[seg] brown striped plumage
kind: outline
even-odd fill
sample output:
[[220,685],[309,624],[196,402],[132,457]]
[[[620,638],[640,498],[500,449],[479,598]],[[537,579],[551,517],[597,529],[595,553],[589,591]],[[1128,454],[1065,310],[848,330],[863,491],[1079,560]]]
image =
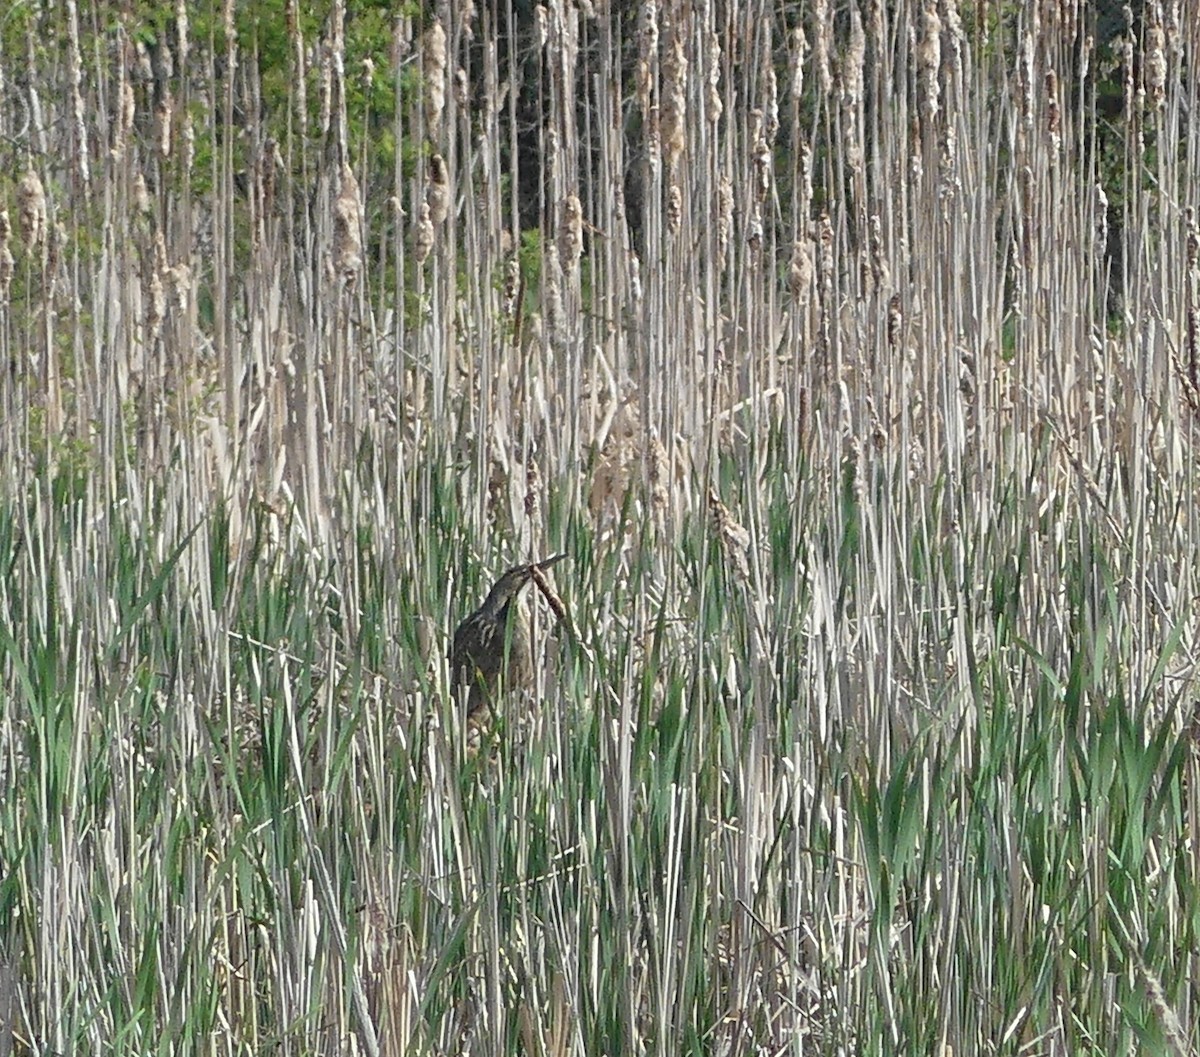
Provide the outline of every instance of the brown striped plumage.
[[533,576],[533,569],[545,570],[566,556],[561,554],[533,564],[517,566],[504,573],[492,588],[482,605],[462,622],[455,631],[451,653],[451,682],[457,695],[463,686],[468,686],[468,718],[478,718],[504,691],[532,686],[533,663],[528,624],[517,596]]

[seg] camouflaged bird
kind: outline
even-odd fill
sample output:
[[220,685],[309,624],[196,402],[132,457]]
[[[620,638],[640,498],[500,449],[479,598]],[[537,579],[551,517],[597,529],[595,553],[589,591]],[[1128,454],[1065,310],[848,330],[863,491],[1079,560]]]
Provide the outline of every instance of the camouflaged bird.
[[455,631],[451,653],[451,685],[457,697],[464,686],[468,687],[467,718],[476,721],[484,720],[490,707],[501,694],[509,690],[530,688],[533,681],[533,660],[528,623],[518,596],[535,574],[550,567],[567,556],[560,554],[536,563],[517,566],[504,573],[492,588],[482,605],[462,622]]

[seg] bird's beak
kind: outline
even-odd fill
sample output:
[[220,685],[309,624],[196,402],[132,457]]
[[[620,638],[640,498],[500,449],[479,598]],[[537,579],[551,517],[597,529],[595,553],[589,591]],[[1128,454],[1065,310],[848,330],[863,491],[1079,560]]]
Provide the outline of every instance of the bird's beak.
[[568,556],[565,552],[541,561],[534,563],[534,567],[540,570],[546,569],[557,563]]

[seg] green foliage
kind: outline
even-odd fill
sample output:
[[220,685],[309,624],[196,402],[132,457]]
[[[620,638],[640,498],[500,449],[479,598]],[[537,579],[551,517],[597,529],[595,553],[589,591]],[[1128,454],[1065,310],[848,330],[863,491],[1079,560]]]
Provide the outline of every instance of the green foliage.
[[[386,902],[422,966],[421,1022],[431,1031],[476,994],[472,980],[496,959],[511,970],[495,978],[504,1002],[518,1009],[558,979],[587,974],[579,1012],[600,1032],[636,1031],[627,997],[647,987],[629,954],[648,943],[654,1000],[671,1002],[680,1034],[702,1040],[718,1027],[734,977],[708,953],[739,912],[711,899],[710,883],[743,857],[754,800],[744,780],[745,746],[763,730],[762,675],[749,663],[752,600],[702,519],[689,523],[676,560],[686,583],[696,641],[680,637],[680,612],[661,589],[649,523],[630,562],[559,495],[548,509],[573,558],[557,577],[575,621],[578,646],[561,636],[559,666],[547,673],[539,718],[500,715],[496,737],[476,759],[461,758],[454,719],[436,702],[408,717],[392,703],[438,692],[423,662],[416,618],[447,604],[442,572],[464,545],[455,474],[435,460],[397,523],[425,524],[398,577],[374,522],[360,523],[342,567],[280,544],[292,524],[267,507],[255,509],[235,548],[229,508],[162,541],[151,554],[142,541],[155,532],[112,509],[104,536],[83,535],[79,495],[47,490],[57,528],[31,553],[14,530],[20,510],[0,510],[0,556],[12,582],[30,591],[29,560],[43,549],[97,548],[110,618],[88,631],[59,617],[72,582],[53,574],[41,599],[9,591],[0,654],[15,690],[10,712],[34,762],[0,816],[0,847],[12,873],[0,888],[6,906],[26,906],[30,869],[57,856],[57,837],[33,820],[72,813],[98,817],[128,802],[127,826],[161,849],[162,863],[128,894],[101,875],[96,891],[107,957],[131,914],[137,935],[130,993],[110,996],[105,1017],[144,1040],[173,1001],[162,992],[161,900],[188,900],[195,884],[213,885],[269,929],[298,930],[316,861],[333,877],[332,904],[366,943],[361,876],[390,861],[397,883]],[[771,916],[771,901],[838,883],[846,850],[863,873],[868,911],[864,971],[882,1007],[893,1003],[906,1048],[928,1047],[938,1004],[924,952],[941,946],[960,969],[939,988],[966,1003],[984,986],[994,998],[979,1029],[1003,1033],[1020,1007],[1032,1025],[1052,1014],[1046,988],[1060,980],[1092,1017],[1137,920],[1143,958],[1171,980],[1173,916],[1196,914],[1181,845],[1189,744],[1117,690],[1131,644],[1113,631],[1121,602],[1109,555],[1096,544],[1075,551],[1066,591],[1074,618],[1065,660],[1016,637],[1029,588],[1017,574],[1030,552],[975,544],[995,589],[978,600],[975,619],[1000,630],[992,652],[978,656],[968,717],[847,756],[826,746],[816,787],[796,789],[760,845],[753,913]],[[800,705],[804,620],[785,617],[810,590],[779,572],[776,661],[766,673],[781,701]],[[177,1032],[201,1030],[227,1002],[207,963],[205,936],[221,933],[214,919],[183,945],[197,1000],[169,1014]],[[775,549],[817,558],[794,516],[795,495],[820,481],[777,472],[766,476],[765,530]],[[856,548],[831,547],[822,560],[854,576],[871,537],[850,477],[829,497],[805,495],[808,516],[856,526]],[[929,535],[912,551],[914,581],[937,593],[953,565]],[[1134,981],[1118,993],[1139,1036],[1157,1037],[1156,1017]],[[208,751],[189,755],[188,688],[213,688],[199,728]],[[119,675],[91,704],[108,723],[94,724],[74,691],[95,670]],[[277,1034],[303,1030],[305,1011],[285,1012],[270,1000],[259,1011]],[[892,1037],[876,1013],[865,1009],[853,1032],[861,1039]],[[371,674],[384,672],[409,688],[376,701]],[[556,922],[553,942],[533,949],[525,939],[536,922]],[[754,501],[732,474],[725,485],[732,509]],[[791,756],[803,730],[786,722],[778,748]],[[129,737],[144,765],[133,776],[120,765]],[[1003,492],[994,507],[1014,519],[1024,508]],[[1179,634],[1165,641],[1155,671],[1167,671]],[[246,951],[251,965],[269,964],[270,943]],[[816,972],[836,971],[838,949],[826,948]],[[850,849],[834,823],[843,810],[852,822]],[[951,905],[960,916],[957,941],[945,934]],[[197,597],[192,572],[199,557],[206,590]],[[987,966],[968,952],[987,935]]]

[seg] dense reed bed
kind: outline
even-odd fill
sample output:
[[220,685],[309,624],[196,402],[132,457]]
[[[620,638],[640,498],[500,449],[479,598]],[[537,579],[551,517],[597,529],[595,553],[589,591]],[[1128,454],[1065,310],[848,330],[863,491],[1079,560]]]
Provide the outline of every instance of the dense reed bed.
[[[76,5],[11,6],[0,33],[0,922],[0,1054],[1095,1054],[1197,1052],[1196,498],[1200,267],[1198,22],[1186,4],[881,0],[407,5]],[[530,591],[539,662],[535,702],[503,714],[484,752],[468,756],[444,661],[451,630],[507,565],[564,550],[552,574],[573,630]]]

